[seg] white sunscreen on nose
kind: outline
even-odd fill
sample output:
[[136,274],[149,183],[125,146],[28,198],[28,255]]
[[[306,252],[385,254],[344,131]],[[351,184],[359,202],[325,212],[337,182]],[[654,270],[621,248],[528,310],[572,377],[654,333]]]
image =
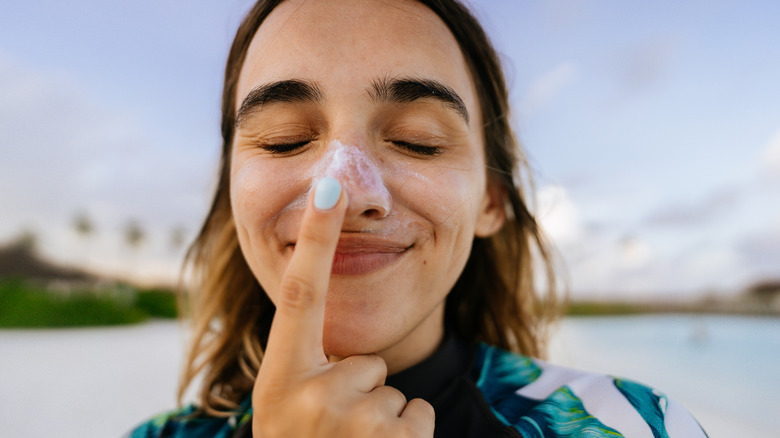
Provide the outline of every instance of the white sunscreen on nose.
[[335,139],[328,146],[328,151],[317,164],[313,172],[313,179],[318,180],[325,177],[332,177],[341,182],[351,200],[366,199],[371,203],[383,208],[388,212],[391,205],[391,197],[385,185],[379,168],[367,154],[358,147],[341,143],[339,139]]

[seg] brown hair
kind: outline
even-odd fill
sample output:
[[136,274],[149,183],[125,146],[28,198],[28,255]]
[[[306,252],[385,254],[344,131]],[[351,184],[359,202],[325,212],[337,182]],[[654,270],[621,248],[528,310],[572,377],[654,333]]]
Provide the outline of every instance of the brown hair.
[[[506,224],[491,238],[475,238],[467,264],[447,299],[445,311],[445,324],[467,340],[484,342],[532,356],[543,356],[547,325],[557,316],[555,279],[549,251],[535,220],[526,206],[521,185],[531,185],[524,156],[510,125],[508,95],[499,60],[483,29],[467,9],[455,0],[419,0],[437,14],[449,28],[461,48],[476,86],[484,122],[484,139],[488,176],[505,194]],[[254,5],[239,27],[227,60],[222,101],[222,154],[217,188],[210,211],[200,232],[188,252],[187,262],[194,275],[193,294],[190,301],[193,328],[189,351],[179,389],[179,400],[197,375],[204,373],[198,397],[201,408],[209,415],[223,415],[237,408],[240,401],[250,392],[260,364],[275,308],[246,264],[239,246],[229,198],[231,152],[236,114],[236,87],[249,45],[262,22],[282,0],[260,0]],[[537,291],[534,274],[541,266],[548,282],[543,292]]]

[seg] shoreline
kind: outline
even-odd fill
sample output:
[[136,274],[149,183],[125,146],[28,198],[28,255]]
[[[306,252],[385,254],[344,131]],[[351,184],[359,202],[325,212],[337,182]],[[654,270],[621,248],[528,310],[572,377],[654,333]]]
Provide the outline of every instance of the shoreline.
[[740,298],[736,299],[704,299],[700,301],[674,303],[650,301],[646,302],[611,300],[572,300],[563,313],[564,317],[611,316],[627,316],[647,314],[662,315],[688,314],[693,315],[733,316],[754,317],[764,317],[775,318],[780,317],[780,304],[777,300],[764,302]]

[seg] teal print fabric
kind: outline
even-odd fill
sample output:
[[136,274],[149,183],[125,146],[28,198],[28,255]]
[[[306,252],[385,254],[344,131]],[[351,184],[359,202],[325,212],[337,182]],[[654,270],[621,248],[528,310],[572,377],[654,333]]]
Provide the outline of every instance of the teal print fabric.
[[520,417],[514,426],[524,437],[533,437],[538,438],[547,437],[551,438],[580,437],[621,437],[625,436],[605,425],[587,412],[582,403],[573,393],[570,388],[564,386],[556,391],[526,414]]
[[642,385],[629,381],[621,379],[615,379],[615,385],[648,424],[652,431],[654,438],[669,438],[664,428],[664,419],[667,403],[666,396]]
[[482,368],[476,385],[501,422],[516,429],[523,438],[598,438],[602,437],[653,438],[705,438],[706,434],[690,414],[678,405],[674,405],[673,421],[667,421],[667,408],[669,404],[665,395],[641,384],[608,376],[574,370],[508,352],[482,344],[479,356]]
[[[570,438],[706,438],[704,431],[687,411],[658,391],[638,383],[601,374],[584,372],[554,365],[480,343],[476,348],[474,363],[466,378],[471,389],[457,397],[469,397],[484,407],[483,414],[495,427],[490,431],[471,433],[481,437]],[[197,409],[191,405],[150,419],[130,433],[129,438],[223,438],[234,437],[241,427],[249,437],[248,427],[251,420],[251,396],[247,396],[237,413],[227,418],[196,416]]]
[[182,408],[163,413],[154,417],[138,427],[129,434],[126,438],[232,438],[240,427],[251,420],[251,404],[250,397],[247,397],[242,404],[240,410],[236,415],[224,418],[196,416],[197,408],[191,404]]

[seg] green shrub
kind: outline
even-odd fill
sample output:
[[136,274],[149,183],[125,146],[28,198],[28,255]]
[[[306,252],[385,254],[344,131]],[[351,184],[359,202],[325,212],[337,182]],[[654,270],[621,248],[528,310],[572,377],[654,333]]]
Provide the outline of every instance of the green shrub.
[[176,318],[178,314],[177,301],[176,295],[173,291],[160,289],[151,289],[149,290],[141,290],[137,292],[135,303],[136,307],[143,311],[150,316],[154,317],[169,318]]
[[0,328],[66,327],[111,325],[136,323],[149,318],[146,313],[133,305],[131,300],[126,299],[120,291],[88,291],[78,290],[67,292],[50,292],[41,287],[18,278],[0,279]]
[[613,302],[581,301],[583,302],[572,302],[568,308],[566,314],[570,316],[598,316],[621,315],[631,315],[635,314],[646,313],[651,310],[648,306],[637,303]]

